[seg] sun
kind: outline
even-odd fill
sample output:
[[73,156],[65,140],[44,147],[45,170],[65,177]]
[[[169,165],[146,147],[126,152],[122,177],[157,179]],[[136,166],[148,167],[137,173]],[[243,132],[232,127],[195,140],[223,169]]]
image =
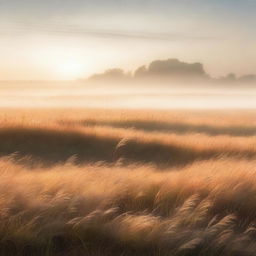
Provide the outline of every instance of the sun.
[[55,70],[56,68],[56,74],[58,77],[59,78],[64,80],[69,79],[76,79],[81,78],[81,75],[82,77],[85,70],[85,68],[83,64],[77,61],[71,60],[67,60],[69,61],[64,61],[57,64],[56,65]]

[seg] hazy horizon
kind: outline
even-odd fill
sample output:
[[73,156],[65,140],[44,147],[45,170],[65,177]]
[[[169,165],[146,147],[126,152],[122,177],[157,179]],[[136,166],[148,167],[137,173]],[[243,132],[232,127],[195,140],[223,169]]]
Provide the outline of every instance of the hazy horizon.
[[150,82],[137,81],[113,82],[102,82],[64,81],[44,82],[46,81],[37,82],[29,81],[4,83],[6,82],[0,82],[0,108],[7,108],[66,108],[77,109],[81,108],[120,109],[218,109],[256,109],[256,89],[255,84],[244,86],[228,84],[194,83],[174,82],[170,83],[161,81],[148,83]]
[[256,73],[256,55],[255,46],[256,38],[254,30],[256,23],[254,16],[256,9],[256,2],[251,0],[221,1],[206,0],[184,1],[146,0],[116,1],[110,0],[84,1],[80,0],[68,1],[47,0],[43,1],[18,0],[0,0],[0,57],[0,80],[72,80],[87,77],[92,74],[101,72],[109,68],[120,68],[133,72],[139,65],[149,63],[154,60],[159,59],[176,58],[189,63],[196,62],[204,63],[206,71],[214,77],[224,76],[230,72],[235,73],[239,76],[246,74]]
[[43,1],[31,0],[0,0],[0,107],[49,107],[116,108],[155,108],[165,109],[180,108],[256,108],[256,53],[255,49],[256,37],[254,30],[256,23],[254,16],[256,9],[256,2],[251,0],[220,1],[208,0],[149,0],[122,0],[118,1],[106,0],[85,1],[81,0],[47,0]]
[[190,63],[174,58],[168,58],[164,59],[153,60],[149,63],[145,63],[138,66],[132,70],[125,70],[118,67],[109,67],[106,69],[96,73],[92,73],[85,77],[76,77],[72,79],[58,78],[60,79],[49,79],[45,78],[41,79],[15,79],[15,77],[12,79],[6,79],[0,80],[0,82],[40,82],[65,82],[78,81],[89,82],[100,80],[110,82],[111,79],[114,82],[123,81],[121,80],[129,79],[130,81],[145,78],[150,82],[154,83],[162,80],[166,80],[168,82],[172,85],[170,82],[175,81],[175,80],[180,81],[184,80],[188,83],[194,83],[196,77],[200,83],[200,79],[207,83],[212,81],[226,83],[240,82],[240,85],[248,83],[252,84],[256,82],[256,73],[247,73],[239,75],[235,73],[230,72],[225,75],[221,76],[213,76],[205,70],[204,63],[196,62],[190,62]]

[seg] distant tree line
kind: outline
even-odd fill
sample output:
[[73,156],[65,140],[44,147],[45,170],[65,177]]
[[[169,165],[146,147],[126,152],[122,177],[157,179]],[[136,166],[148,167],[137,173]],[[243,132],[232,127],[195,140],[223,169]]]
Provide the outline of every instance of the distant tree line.
[[192,79],[209,80],[214,82],[237,83],[235,82],[248,83],[252,83],[256,82],[256,74],[250,74],[239,77],[232,73],[231,73],[226,76],[218,78],[213,78],[205,72],[204,67],[202,63],[189,63],[183,62],[177,59],[168,59],[166,60],[156,60],[152,62],[147,66],[145,65],[140,67],[136,69],[133,73],[129,72],[128,73],[123,70],[118,68],[114,69],[109,69],[104,72],[99,74],[95,74],[88,78],[91,80],[123,80],[156,78],[171,79],[184,79],[182,80]]

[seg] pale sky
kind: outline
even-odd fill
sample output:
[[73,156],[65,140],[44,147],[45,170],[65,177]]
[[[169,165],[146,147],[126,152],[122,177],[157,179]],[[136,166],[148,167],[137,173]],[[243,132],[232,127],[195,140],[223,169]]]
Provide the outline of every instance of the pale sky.
[[118,67],[132,71],[141,65],[146,64],[156,59],[176,58],[188,62],[202,62],[207,72],[214,76],[220,76],[232,72],[239,74],[256,73],[256,21],[255,17],[256,9],[256,0],[113,0],[17,0],[0,0],[0,80],[27,80],[40,79],[44,80],[59,79],[74,79],[88,76],[96,72],[100,72],[106,69]]

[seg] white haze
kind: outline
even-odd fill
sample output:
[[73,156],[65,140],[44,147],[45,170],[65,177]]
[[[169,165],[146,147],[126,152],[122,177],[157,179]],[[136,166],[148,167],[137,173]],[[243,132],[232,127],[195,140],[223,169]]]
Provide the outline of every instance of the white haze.
[[77,81],[73,82],[0,82],[0,107],[27,108],[86,108],[117,108],[136,109],[140,108],[161,109],[228,109],[232,108],[241,109],[256,109],[256,86],[230,85],[202,84],[198,85],[173,83],[167,85],[160,82],[155,82],[149,85],[140,83],[132,84],[126,83],[110,83],[109,85],[89,84],[88,82]]

